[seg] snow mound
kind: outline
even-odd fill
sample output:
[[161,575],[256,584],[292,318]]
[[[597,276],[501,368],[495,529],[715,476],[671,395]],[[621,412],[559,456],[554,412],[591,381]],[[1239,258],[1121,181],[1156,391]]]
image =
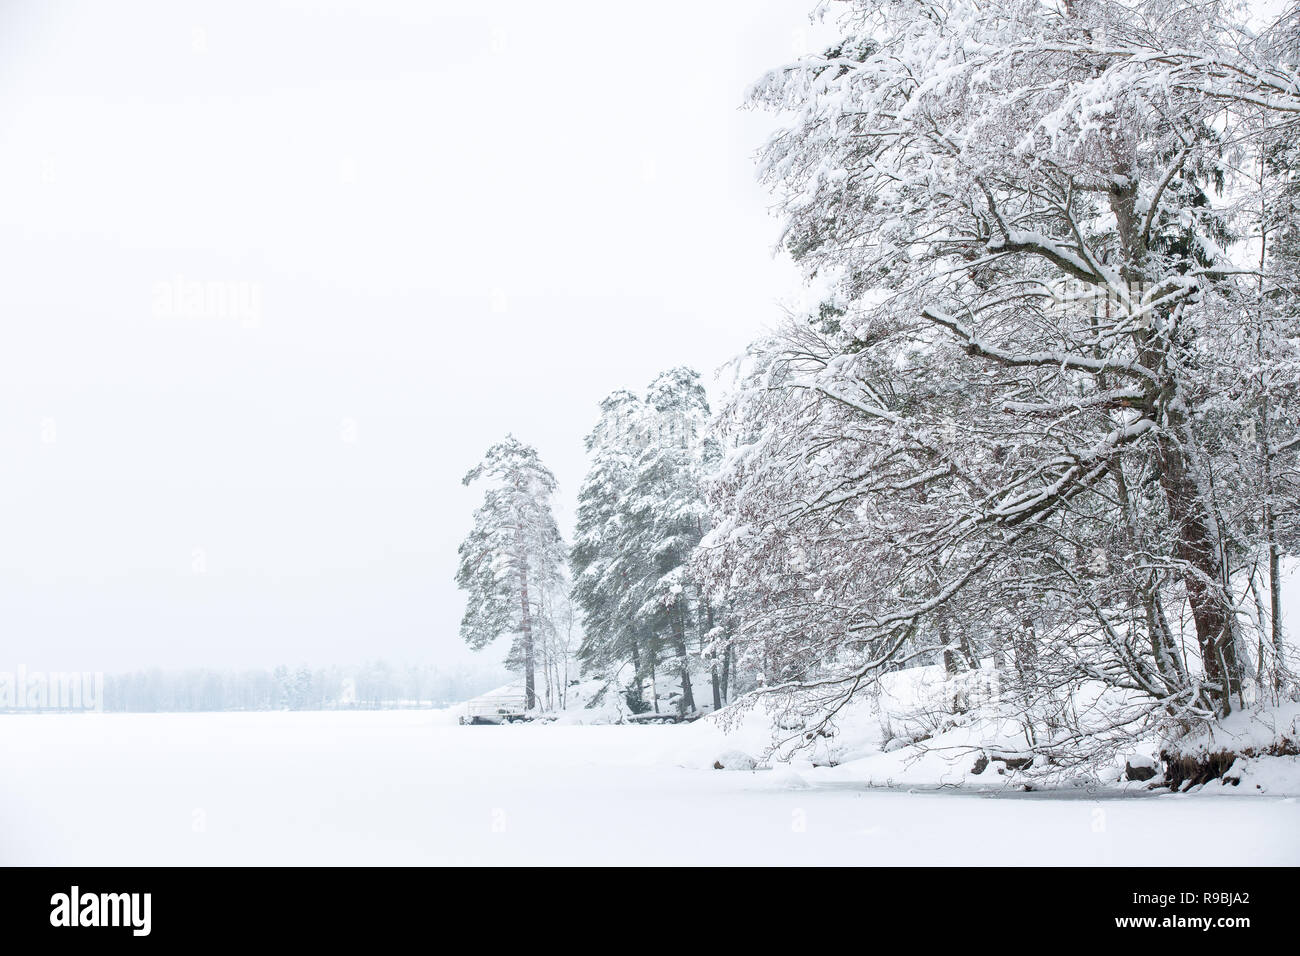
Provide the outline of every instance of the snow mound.
[[576,681],[567,688],[563,707],[547,717],[555,723],[567,726],[620,724],[626,721],[629,711],[622,694],[617,687],[609,681],[598,679]]
[[1300,750],[1300,703],[1289,702],[1275,708],[1239,710],[1209,726],[1204,731],[1179,740],[1174,748],[1176,753],[1186,756],[1202,756],[1224,750],[1239,754],[1268,752],[1278,750]]
[[797,772],[788,764],[777,764],[766,776],[766,784],[773,789],[794,790],[800,790],[809,789],[811,785]]

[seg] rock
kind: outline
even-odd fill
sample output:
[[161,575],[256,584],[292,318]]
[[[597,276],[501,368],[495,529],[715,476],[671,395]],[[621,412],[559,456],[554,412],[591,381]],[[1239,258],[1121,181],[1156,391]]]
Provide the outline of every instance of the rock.
[[971,773],[975,775],[980,775],[986,770],[989,764],[989,760],[987,755],[981,753],[972,768]]
[[752,771],[757,767],[757,762],[752,756],[740,751],[729,751],[720,755],[713,764],[713,769],[726,770]]
[[1004,769],[1015,770],[1019,770],[1029,766],[1033,763],[1033,756],[1025,756],[1001,754],[994,754],[993,759],[1004,764]]
[[1151,758],[1138,755],[1126,758],[1125,771],[1125,778],[1130,781],[1147,781],[1156,776],[1157,772],[1154,762]]

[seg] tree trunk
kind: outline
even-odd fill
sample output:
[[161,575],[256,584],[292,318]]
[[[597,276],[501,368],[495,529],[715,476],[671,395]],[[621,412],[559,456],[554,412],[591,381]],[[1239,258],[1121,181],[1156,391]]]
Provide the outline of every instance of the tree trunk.
[[1031,617],[1025,617],[1022,621],[1022,629],[1017,635],[1014,644],[1015,668],[1021,682],[1021,686],[1026,688],[1037,686],[1039,637],[1035,620]]
[[[1176,382],[1170,377],[1168,352],[1172,346],[1165,334],[1148,328],[1135,333],[1140,362],[1161,385],[1153,398],[1163,418],[1156,444],[1159,483],[1178,535],[1173,554],[1183,565],[1183,581],[1194,623],[1207,683],[1203,702],[1218,715],[1230,713],[1232,693],[1240,694],[1240,675],[1232,626],[1232,608],[1227,595],[1221,536],[1200,487],[1194,477],[1183,444],[1190,436],[1189,412],[1181,405]],[[1138,179],[1126,174],[1109,189],[1109,204],[1115,216],[1122,252],[1121,276],[1131,289],[1139,288],[1151,278],[1145,273],[1149,251],[1138,206]]]
[[723,656],[723,665],[721,679],[721,688],[722,698],[724,702],[729,702],[729,687],[732,665],[732,649],[730,641],[728,639]]
[[945,676],[949,678],[954,677],[957,672],[957,662],[950,639],[946,619],[941,619],[938,625],[938,633],[942,647],[941,657]]
[[[1268,553],[1268,575],[1270,631],[1273,656],[1272,679],[1272,688],[1275,698],[1280,695],[1284,665],[1284,641],[1280,589],[1280,550],[1276,533],[1276,521],[1272,505],[1273,495],[1272,463],[1268,433],[1265,429],[1261,436],[1264,503],[1263,508],[1263,521]],[[1261,649],[1259,660],[1259,670],[1261,691],[1264,668],[1264,656]],[[1266,411],[1260,414],[1266,428],[1267,416]]]
[[973,670],[979,670],[980,666],[979,660],[971,641],[967,626],[961,626],[958,633],[959,647],[968,669]]
[[688,713],[693,713],[696,709],[689,673],[689,664],[685,640],[683,615],[679,611],[674,614],[673,632],[674,648],[679,658],[679,670],[682,690],[679,711],[682,716]]
[[521,641],[524,654],[525,672],[525,706],[528,711],[536,707],[534,650],[527,568],[526,563],[520,562],[520,584],[522,613]]
[[[1240,696],[1240,672],[1231,625],[1232,609],[1226,596],[1219,544],[1212,530],[1212,518],[1204,508],[1199,491],[1191,477],[1182,451],[1171,438],[1163,436],[1158,441],[1161,468],[1159,479],[1178,534],[1174,547],[1175,557],[1184,564],[1183,581],[1194,623],[1207,682],[1207,703],[1217,715],[1227,715],[1232,709],[1231,698],[1234,693]],[[1182,422],[1169,422],[1174,427]]]
[[[1269,248],[1266,232],[1262,230],[1260,239],[1259,268],[1256,291],[1261,307],[1257,317],[1256,353],[1261,369],[1257,379],[1261,400],[1258,416],[1258,443],[1261,453],[1262,488],[1264,497],[1263,520],[1268,552],[1271,641],[1274,655],[1272,687],[1276,704],[1280,696],[1284,666],[1284,641],[1280,593],[1280,550],[1277,539],[1274,509],[1273,457],[1270,428],[1269,382],[1263,370],[1265,349],[1264,334],[1265,321],[1263,311],[1265,273]],[[1268,221],[1268,208],[1264,198],[1268,194],[1264,187],[1267,176],[1265,157],[1260,155],[1260,223]],[[1264,656],[1261,636],[1258,666],[1258,681],[1261,700],[1263,695]]]
[[[714,711],[720,710],[722,706],[722,693],[719,681],[716,650],[711,654],[710,667],[710,676]],[[705,620],[706,634],[711,634],[713,629],[713,613],[711,604],[705,603],[706,622]]]
[[1269,549],[1269,582],[1271,613],[1271,633],[1274,658],[1272,672],[1272,684],[1275,697],[1280,698],[1282,686],[1282,676],[1285,668],[1283,619],[1280,592],[1281,577],[1279,565],[1279,550],[1273,530],[1273,517],[1270,508]]
[[639,646],[634,634],[630,643],[631,660],[634,670],[633,680],[636,691],[636,699],[644,703]]

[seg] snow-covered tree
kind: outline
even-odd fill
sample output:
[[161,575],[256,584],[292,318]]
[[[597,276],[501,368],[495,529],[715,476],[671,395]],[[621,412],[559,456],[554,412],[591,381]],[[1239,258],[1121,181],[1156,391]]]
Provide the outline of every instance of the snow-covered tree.
[[490,448],[481,463],[466,474],[464,484],[484,483],[484,501],[474,514],[474,526],[460,546],[456,583],[467,592],[467,604],[460,633],[469,646],[478,650],[506,634],[514,636],[507,661],[524,671],[526,708],[537,707],[536,681],[537,655],[544,643],[539,639],[556,627],[557,603],[565,598],[564,564],[565,548],[551,508],[557,481],[532,447],[510,436]]
[[628,548],[629,525],[628,508],[639,455],[646,442],[645,406],[637,396],[621,389],[602,401],[600,419],[585,441],[591,465],[579,491],[574,541],[570,556],[573,570],[573,597],[582,612],[584,639],[578,654],[585,669],[614,676],[625,662],[631,664],[632,678],[628,694],[631,707],[643,707],[641,684],[645,668],[650,666],[655,638],[637,613],[630,596],[633,583],[646,576],[646,557]]
[[[633,483],[628,527],[630,547],[648,558],[648,572],[633,592],[640,600],[640,614],[664,640],[681,687],[680,708],[684,714],[698,709],[691,677],[693,659],[698,659],[704,618],[709,612],[687,567],[708,523],[703,500],[702,481],[708,447],[701,441],[709,413],[706,394],[695,371],[677,367],[659,375],[648,388],[645,399],[651,425],[650,439],[639,456]],[[696,655],[692,655],[690,645],[694,636]]]
[[585,639],[580,653],[587,668],[614,675],[624,663],[632,664],[631,706],[638,706],[643,678],[652,681],[659,665],[667,665],[679,686],[678,707],[683,714],[699,709],[692,674],[708,656],[716,707],[722,698],[711,637],[714,613],[688,567],[695,548],[708,526],[702,491],[703,472],[712,465],[711,444],[703,438],[709,411],[705,392],[695,371],[677,367],[657,376],[642,399],[626,391],[615,392],[602,403],[600,420],[586,441],[592,464],[580,492],[576,536],[571,558],[574,570],[574,596],[583,611]]
[[[1175,0],[1016,0],[992,5],[972,0],[853,0],[834,48],[768,74],[755,88],[752,101],[790,120],[763,149],[759,175],[776,191],[788,249],[819,292],[818,304],[756,350],[744,388],[722,415],[722,439],[733,447],[712,491],[720,522],[699,559],[713,589],[736,606],[747,658],[768,682],[822,694],[829,714],[884,667],[941,656],[952,670],[986,655],[1005,663],[1006,682],[1062,729],[1055,743],[1064,750],[1080,727],[1068,694],[1053,700],[1048,690],[1098,681],[1128,704],[1102,722],[1125,733],[1151,718],[1179,723],[1224,714],[1243,702],[1255,619],[1240,612],[1269,536],[1260,529],[1264,493],[1276,512],[1296,509],[1259,485],[1262,456],[1278,471],[1291,468],[1296,440],[1294,279],[1247,255],[1269,193],[1243,173],[1264,147],[1264,130],[1298,129],[1300,83],[1262,32],[1239,21],[1237,4]],[[1267,435],[1256,428],[1267,395]]]

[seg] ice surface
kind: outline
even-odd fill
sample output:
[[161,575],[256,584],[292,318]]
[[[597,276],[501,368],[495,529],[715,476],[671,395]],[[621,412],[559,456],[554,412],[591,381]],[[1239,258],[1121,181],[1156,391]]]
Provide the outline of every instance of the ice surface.
[[[858,783],[820,781],[808,764],[774,771],[726,772],[677,766],[673,761],[694,726],[457,726],[454,711],[15,715],[0,717],[0,864],[512,864],[555,863],[672,864],[1293,864],[1300,863],[1300,805],[1294,798],[1152,795],[1105,799],[1083,793],[1023,796],[865,789]],[[1213,839],[1186,839],[1190,833],[1213,833]]]

